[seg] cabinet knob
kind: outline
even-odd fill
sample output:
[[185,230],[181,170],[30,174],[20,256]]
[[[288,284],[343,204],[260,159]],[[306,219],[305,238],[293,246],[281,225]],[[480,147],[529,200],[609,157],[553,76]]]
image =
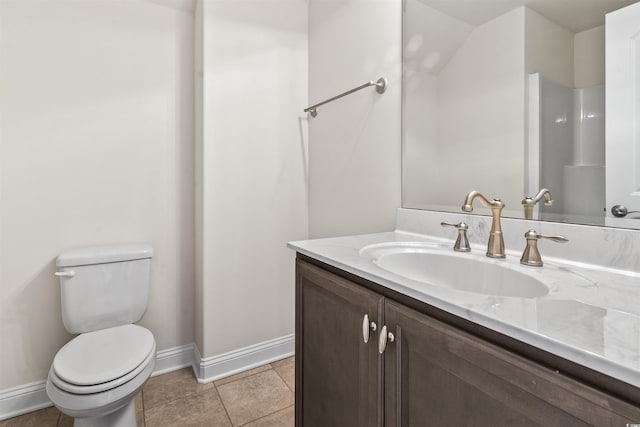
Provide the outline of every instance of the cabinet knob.
[[375,331],[377,330],[377,326],[375,322],[371,321],[370,323],[368,315],[369,314],[365,314],[363,318],[362,329],[363,339],[364,343],[368,343],[370,335],[370,330]]
[[379,354],[383,354],[386,348],[387,342],[387,341],[392,342],[394,342],[395,338],[393,334],[393,333],[387,331],[387,325],[383,326],[379,336],[378,348]]

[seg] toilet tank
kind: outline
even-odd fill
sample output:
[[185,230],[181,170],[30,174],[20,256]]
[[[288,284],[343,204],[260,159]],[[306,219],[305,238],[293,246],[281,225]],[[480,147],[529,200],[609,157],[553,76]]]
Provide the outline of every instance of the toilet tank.
[[152,246],[145,244],[129,244],[83,248],[66,251],[58,256],[56,263],[58,270],[55,274],[60,277],[62,318],[65,328],[71,333],[83,333],[137,322],[144,314],[147,307],[150,265],[153,252]]

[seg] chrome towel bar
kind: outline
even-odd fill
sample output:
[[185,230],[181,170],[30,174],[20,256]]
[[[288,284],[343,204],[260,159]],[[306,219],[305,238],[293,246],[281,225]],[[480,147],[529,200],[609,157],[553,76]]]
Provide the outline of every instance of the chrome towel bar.
[[376,86],[376,91],[381,94],[385,92],[387,84],[387,80],[383,77],[380,77],[376,82],[370,81],[362,85],[326,100],[316,104],[304,109],[304,112],[309,112],[312,117],[316,117],[318,113],[317,111],[317,107],[328,103],[365,88],[372,86]]

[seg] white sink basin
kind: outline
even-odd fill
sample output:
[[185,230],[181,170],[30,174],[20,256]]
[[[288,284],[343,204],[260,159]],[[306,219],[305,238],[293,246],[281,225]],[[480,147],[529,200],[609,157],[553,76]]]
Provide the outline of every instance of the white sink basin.
[[519,265],[468,253],[459,253],[433,244],[392,243],[365,247],[361,251],[361,255],[372,259],[377,266],[396,275],[418,282],[463,291],[487,295],[526,298],[536,298],[549,294],[549,288],[540,280],[527,273],[527,269]]

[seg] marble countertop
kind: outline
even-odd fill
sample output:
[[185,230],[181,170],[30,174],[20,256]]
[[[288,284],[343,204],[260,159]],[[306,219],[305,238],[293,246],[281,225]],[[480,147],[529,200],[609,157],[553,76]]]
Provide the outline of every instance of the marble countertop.
[[[524,267],[519,264],[520,252],[507,251],[507,260],[488,259],[484,255],[485,247],[472,244],[472,253],[454,253],[451,249],[452,242],[437,237],[399,231],[290,242],[288,248],[374,282],[458,316],[640,388],[640,273],[546,257],[542,268]],[[549,289],[549,293],[541,297],[527,298],[478,294],[412,280],[381,268],[365,248],[392,242],[435,245],[455,256],[483,258],[483,262],[501,263],[508,268],[521,269],[544,282]]]

